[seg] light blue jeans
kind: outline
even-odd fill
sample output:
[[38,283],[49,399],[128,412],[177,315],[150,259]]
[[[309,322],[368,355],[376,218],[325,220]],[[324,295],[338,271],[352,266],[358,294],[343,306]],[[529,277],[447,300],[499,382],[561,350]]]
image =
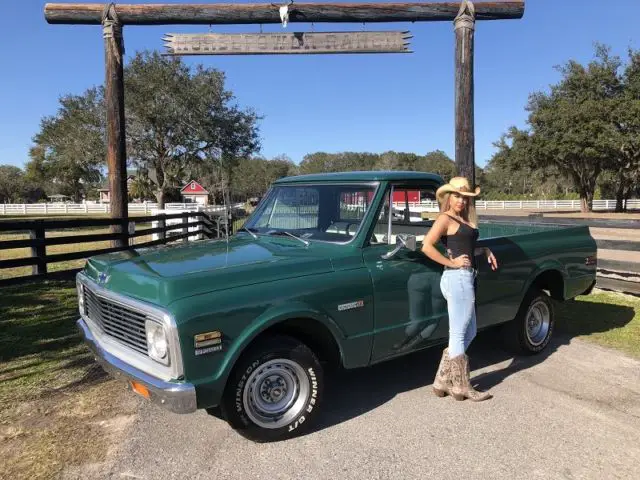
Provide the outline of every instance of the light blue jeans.
[[444,297],[447,301],[447,305],[449,320],[449,357],[453,358],[465,353],[471,342],[475,338],[477,331],[475,301],[475,283],[476,271],[463,269],[444,269],[441,280],[440,287]]

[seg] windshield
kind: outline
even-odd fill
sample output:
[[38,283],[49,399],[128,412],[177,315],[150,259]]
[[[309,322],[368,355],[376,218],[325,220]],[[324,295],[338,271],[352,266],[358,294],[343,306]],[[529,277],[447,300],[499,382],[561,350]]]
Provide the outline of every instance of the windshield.
[[335,242],[347,242],[354,237],[373,200],[377,185],[352,185],[319,184],[317,185],[306,185],[276,186],[271,189],[245,224],[246,228],[258,234],[275,234],[286,232],[307,240],[317,240]]

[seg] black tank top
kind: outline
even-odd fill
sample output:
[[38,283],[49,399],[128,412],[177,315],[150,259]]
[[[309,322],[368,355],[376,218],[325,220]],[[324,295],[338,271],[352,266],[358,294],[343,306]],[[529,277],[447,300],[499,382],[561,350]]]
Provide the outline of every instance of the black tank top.
[[452,235],[443,235],[441,240],[449,252],[449,257],[452,259],[464,254],[468,255],[473,268],[477,268],[476,265],[474,252],[476,243],[479,236],[479,230],[471,227],[464,223],[449,215],[446,215],[460,224],[460,225],[456,233]]

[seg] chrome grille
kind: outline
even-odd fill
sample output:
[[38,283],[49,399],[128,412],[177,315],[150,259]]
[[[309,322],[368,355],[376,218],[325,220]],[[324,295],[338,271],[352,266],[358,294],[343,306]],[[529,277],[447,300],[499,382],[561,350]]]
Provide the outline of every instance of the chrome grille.
[[83,287],[85,302],[85,315],[92,321],[107,335],[138,352],[148,356],[145,328],[145,320],[150,317],[149,315],[108,299],[106,299],[97,295],[84,285]]

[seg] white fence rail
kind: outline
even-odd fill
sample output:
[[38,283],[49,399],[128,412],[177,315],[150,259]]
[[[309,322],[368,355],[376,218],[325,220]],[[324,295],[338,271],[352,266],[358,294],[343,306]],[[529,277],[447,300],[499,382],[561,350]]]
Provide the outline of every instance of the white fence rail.
[[[533,200],[511,201],[486,201],[478,200],[475,207],[479,210],[580,210],[580,200]],[[418,212],[425,211],[438,211],[438,204],[435,202],[409,202],[409,210]],[[593,210],[614,210],[616,205],[616,200],[593,200]],[[640,199],[631,199],[626,201],[627,209],[640,209]],[[405,202],[394,202],[394,207],[399,208],[405,208]]]
[[[39,203],[37,204],[0,204],[0,215],[67,215],[106,214],[110,213],[110,204],[82,204],[60,203]],[[488,201],[478,200],[475,207],[480,210],[580,210],[580,200],[534,200],[512,201]],[[165,210],[194,211],[212,211],[223,210],[222,206],[204,206],[194,203],[170,203],[165,205]],[[157,203],[129,203],[128,208],[129,214],[140,214],[153,215],[157,208]],[[429,211],[434,212],[438,211],[438,205],[434,202],[425,202],[419,203],[409,202],[410,211],[417,212]],[[593,210],[613,210],[616,204],[616,200],[593,200]],[[626,203],[628,209],[640,209],[640,199],[630,199]],[[405,208],[405,202],[394,202],[394,208]],[[234,208],[242,207],[242,204],[233,204]]]
[[[37,204],[0,204],[0,215],[73,215],[96,214],[106,214],[110,213],[110,204],[82,204],[60,203],[39,203]],[[224,210],[222,206],[204,206],[194,203],[170,203],[165,205],[165,210],[178,211],[213,211]],[[153,215],[157,208],[157,203],[129,203],[128,208],[129,214],[138,214]],[[234,205],[235,208],[240,205]]]

